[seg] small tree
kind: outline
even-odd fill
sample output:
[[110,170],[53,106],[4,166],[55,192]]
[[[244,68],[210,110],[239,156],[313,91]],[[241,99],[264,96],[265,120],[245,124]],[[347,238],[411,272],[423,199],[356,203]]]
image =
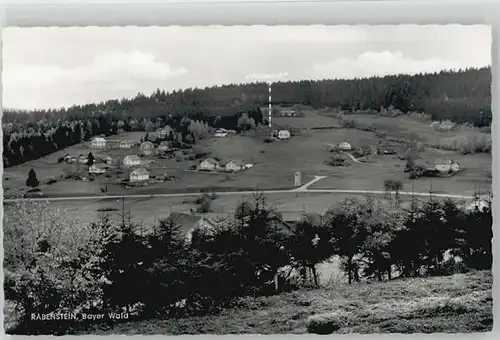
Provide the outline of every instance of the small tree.
[[87,158],[87,162],[88,166],[92,166],[94,163],[94,157],[90,151]]
[[293,258],[294,265],[300,269],[309,269],[312,274],[315,287],[319,285],[317,272],[316,271],[316,265],[323,262],[333,255],[333,249],[330,244],[330,239],[328,233],[328,229],[323,226],[320,219],[315,220],[314,216],[305,214],[296,226],[289,240],[288,247]]
[[361,213],[365,204],[354,198],[348,198],[326,213],[327,220],[326,225],[328,227],[330,235],[330,242],[333,247],[333,253],[341,257],[345,264],[344,270],[347,272],[349,285],[353,280],[358,278],[358,266],[355,257],[360,254],[361,248],[366,238],[366,227],[365,222]]
[[26,181],[26,186],[32,187],[34,188],[38,186],[39,185],[39,181],[37,178],[36,173],[32,167],[29,172],[28,177]]
[[390,192],[395,192],[395,200],[397,204],[399,201],[399,192],[403,189],[403,185],[401,181],[397,180],[390,179],[384,181],[384,189],[390,196]]

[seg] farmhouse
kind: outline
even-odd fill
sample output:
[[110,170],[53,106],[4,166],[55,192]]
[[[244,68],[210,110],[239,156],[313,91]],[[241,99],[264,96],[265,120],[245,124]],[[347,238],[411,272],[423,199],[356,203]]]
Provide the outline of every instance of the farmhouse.
[[214,170],[220,166],[218,161],[217,161],[213,158],[207,158],[200,163],[198,167],[198,170]]
[[168,151],[170,148],[170,142],[166,141],[163,141],[159,144],[158,149],[158,150],[163,151]]
[[89,167],[88,172],[92,174],[101,174],[106,172],[106,170],[105,166],[96,164],[94,164]]
[[184,236],[187,242],[191,242],[192,236],[195,231],[201,231],[205,233],[212,231],[221,226],[224,222],[224,220],[215,219],[205,216],[200,216],[192,214],[181,213],[177,212],[170,213],[169,219],[173,220],[179,227],[180,234]]
[[217,129],[215,132],[214,136],[217,137],[225,137],[229,134],[228,133],[225,129]]
[[289,139],[291,135],[289,131],[287,130],[279,130],[278,133],[277,138],[282,140],[287,139]]
[[156,133],[159,138],[163,139],[167,138],[172,130],[173,129],[169,126],[167,125],[164,127],[156,130]]
[[91,141],[91,146],[94,148],[101,148],[106,146],[106,140],[102,137],[94,137]]
[[341,150],[348,151],[352,149],[351,144],[347,142],[337,143],[337,148]]
[[140,158],[136,155],[128,155],[124,157],[123,161],[123,165],[129,167],[133,166],[137,166],[141,164],[142,162]]
[[119,144],[119,148],[124,148],[122,149],[128,148],[132,148],[135,144],[135,142],[133,141],[125,140],[121,140]]
[[79,163],[86,164],[88,163],[88,157],[83,155],[80,155],[78,159]]
[[434,169],[442,173],[454,173],[459,171],[460,170],[460,166],[458,162],[451,160],[438,160],[434,162]]
[[245,169],[245,164],[242,162],[238,160],[229,160],[225,165],[225,169],[226,171],[235,172]]
[[144,168],[137,168],[131,172],[129,178],[130,182],[137,182],[144,181],[149,179],[149,171]]
[[146,150],[150,150],[154,149],[154,145],[153,143],[149,141],[146,141],[140,144],[140,149]]

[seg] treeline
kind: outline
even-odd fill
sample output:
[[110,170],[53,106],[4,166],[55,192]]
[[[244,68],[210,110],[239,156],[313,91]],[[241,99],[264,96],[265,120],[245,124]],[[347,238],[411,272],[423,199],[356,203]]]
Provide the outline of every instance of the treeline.
[[240,130],[246,128],[242,123],[242,118],[248,117],[254,124],[262,122],[262,114],[259,107],[239,107],[234,110],[232,115],[220,116],[205,116],[198,114],[193,114],[191,119],[184,115],[175,115],[163,113],[152,118],[148,117],[139,119],[128,116],[119,116],[112,112],[105,111],[101,114],[93,117],[72,118],[61,118],[54,121],[47,119],[32,121],[7,123],[3,124],[3,157],[4,167],[9,167],[42,157],[75,144],[90,140],[93,136],[111,136],[116,134],[120,131],[141,131],[152,132],[167,125],[171,127],[176,134],[168,138],[180,143],[193,143],[198,139],[199,129],[192,125],[191,122],[217,128]]
[[[349,282],[374,279],[383,281],[401,277],[444,275],[472,269],[492,269],[492,223],[491,206],[466,212],[451,201],[414,202],[408,211],[393,202],[385,203],[372,197],[361,199],[348,198],[323,215],[305,214],[302,220],[293,225],[286,224],[267,204],[264,196],[256,194],[253,202],[243,202],[236,210],[233,218],[216,229],[197,228],[187,238],[174,218],[163,219],[148,233],[125,218],[117,225],[106,217],[88,226],[78,225],[72,217],[59,216],[42,204],[30,201],[20,202],[8,212],[4,223],[5,251],[5,298],[20,305],[21,320],[14,332],[18,334],[70,333],[80,327],[96,326],[95,321],[53,320],[40,321],[31,319],[32,313],[69,312],[101,313],[127,311],[135,318],[176,317],[214,313],[237,302],[239,297],[276,294],[276,281],[280,290],[289,289],[305,284],[318,285],[317,264],[327,261],[333,256],[340,256]],[[293,271],[297,280],[289,280]]]
[[[259,108],[268,104],[267,83],[255,83],[243,85],[234,84],[200,89],[189,89],[168,93],[158,90],[149,96],[141,94],[132,99],[112,100],[95,104],[82,105],[61,109],[26,111],[4,110],[2,119],[4,136],[4,165],[9,166],[40,157],[78,142],[100,134],[108,135],[115,134],[122,124],[125,131],[142,129],[160,119],[180,119],[184,117],[205,122],[214,128],[238,129],[238,120],[244,112],[258,124],[264,120]],[[479,126],[491,125],[491,68],[469,69],[456,72],[446,71],[430,74],[386,76],[362,79],[280,82],[273,84],[273,102],[280,105],[303,104],[316,108],[329,107],[352,111],[372,109],[378,111],[383,107],[393,107],[404,112],[418,111],[430,114],[434,120],[449,120],[459,123],[469,123]]]

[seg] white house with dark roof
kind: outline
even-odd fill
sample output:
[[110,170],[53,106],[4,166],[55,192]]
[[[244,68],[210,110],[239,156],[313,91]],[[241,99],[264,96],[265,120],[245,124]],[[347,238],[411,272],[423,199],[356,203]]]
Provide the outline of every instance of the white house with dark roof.
[[457,162],[453,160],[436,160],[434,163],[434,167],[438,172],[445,173],[454,173],[459,171],[460,169],[460,164]]
[[204,160],[198,165],[198,170],[213,170],[217,169],[220,165],[218,161],[213,158],[208,158]]
[[119,148],[124,148],[122,149],[131,148],[135,145],[135,143],[134,141],[126,140],[121,140],[119,144]]
[[142,165],[142,160],[136,155],[128,155],[124,157],[123,161],[123,165],[129,167]]
[[336,147],[340,150],[347,151],[351,150],[352,148],[351,144],[346,141],[343,142],[339,143],[338,143]]
[[106,139],[102,137],[93,137],[91,141],[91,146],[94,148],[102,148],[106,146]]
[[240,171],[245,169],[245,163],[239,160],[229,160],[225,165],[225,169],[226,171],[235,172]]
[[172,128],[170,126],[166,125],[165,127],[157,129],[156,132],[157,136],[162,139],[164,139],[169,136],[169,135],[172,130]]
[[106,166],[105,166],[101,164],[94,164],[89,167],[88,172],[92,174],[102,174],[106,172]]
[[144,149],[148,150],[150,149],[154,149],[154,145],[153,143],[149,141],[146,141],[140,144],[140,149]]
[[135,169],[130,173],[129,178],[130,182],[139,182],[144,181],[149,179],[149,172],[147,169],[143,168],[138,168],[136,169]]
[[170,148],[170,144],[171,146],[170,142],[166,141],[163,141],[159,144],[157,149],[160,151],[168,151]]

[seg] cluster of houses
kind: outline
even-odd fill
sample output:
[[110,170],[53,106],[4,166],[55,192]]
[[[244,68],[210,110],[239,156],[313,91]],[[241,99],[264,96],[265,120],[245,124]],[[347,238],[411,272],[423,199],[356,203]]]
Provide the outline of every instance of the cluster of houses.
[[243,162],[239,160],[230,160],[224,163],[222,163],[213,158],[207,158],[199,163],[196,170],[203,171],[218,171],[237,172],[253,167],[253,164]]
[[[99,175],[104,173],[112,167],[121,165],[125,168],[130,169],[129,178],[129,182],[140,182],[148,180],[150,176],[148,170],[143,167],[143,161],[138,155],[130,154],[121,159],[116,157],[107,156],[104,158],[96,156],[94,164],[90,165],[88,169],[89,174]],[[123,140],[114,145],[121,149],[129,149],[138,146],[141,154],[145,156],[153,154],[155,152],[165,152],[172,149],[170,141],[163,141],[157,146],[153,143],[149,141],[140,142],[129,140]],[[88,164],[88,155],[71,156],[67,153],[64,157],[64,161],[69,164],[75,163]],[[92,138],[91,143],[92,148],[103,149],[108,145],[108,141],[102,136]],[[169,127],[156,130],[156,134],[161,138],[166,138],[171,131]]]

